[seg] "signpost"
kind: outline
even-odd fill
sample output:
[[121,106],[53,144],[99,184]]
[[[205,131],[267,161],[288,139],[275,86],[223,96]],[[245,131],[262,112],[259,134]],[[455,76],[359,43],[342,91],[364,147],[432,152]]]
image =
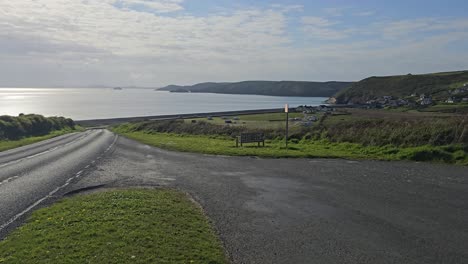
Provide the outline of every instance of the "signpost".
[[285,137],[286,149],[288,149],[288,140],[289,124],[289,105],[287,104],[285,104],[285,110],[284,110],[286,114],[286,128]]

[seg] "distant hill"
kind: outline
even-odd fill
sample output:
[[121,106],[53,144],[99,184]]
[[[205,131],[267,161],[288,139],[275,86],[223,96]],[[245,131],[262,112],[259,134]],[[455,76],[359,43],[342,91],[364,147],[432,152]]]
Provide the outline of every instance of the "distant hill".
[[337,82],[333,81],[329,82],[311,82],[289,81],[282,81],[278,82],[272,81],[244,81],[246,82],[228,83],[202,83],[191,86],[183,86],[171,85],[158,89],[166,91],[177,92],[211,93],[234,94],[268,95],[273,96],[292,96],[315,97],[329,97],[335,94],[339,91],[350,86],[353,82]]
[[432,97],[437,100],[444,100],[453,95],[452,91],[462,87],[468,82],[468,71],[458,71],[456,72],[447,72],[427,74],[415,75],[410,74],[406,75],[379,77],[370,77],[355,83],[348,88],[338,92],[334,96],[337,104],[345,104],[349,103],[360,104],[385,96],[389,96],[401,98],[409,97],[412,95],[419,95],[424,94]]

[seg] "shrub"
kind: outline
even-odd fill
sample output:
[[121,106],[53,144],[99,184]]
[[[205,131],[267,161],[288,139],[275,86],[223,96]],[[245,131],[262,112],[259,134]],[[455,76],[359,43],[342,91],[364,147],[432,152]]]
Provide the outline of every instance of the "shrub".
[[17,117],[9,116],[0,116],[0,140],[16,140],[24,137],[45,135],[53,131],[65,129],[74,129],[75,125],[74,121],[70,119],[62,117],[51,117],[47,118],[43,116],[39,115],[32,114],[26,115],[22,114]]

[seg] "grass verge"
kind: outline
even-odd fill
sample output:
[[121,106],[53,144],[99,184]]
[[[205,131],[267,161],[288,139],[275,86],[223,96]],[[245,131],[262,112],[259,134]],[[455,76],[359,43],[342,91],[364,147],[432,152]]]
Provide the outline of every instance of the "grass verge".
[[114,132],[146,144],[165,149],[178,151],[220,155],[247,156],[255,156],[277,158],[287,157],[302,158],[334,158],[357,159],[390,160],[402,160],[425,161],[440,162],[464,165],[468,165],[468,156],[466,151],[461,145],[439,146],[397,147],[391,145],[383,146],[366,146],[355,143],[335,143],[324,140],[309,140],[305,139],[299,140],[292,139],[289,144],[289,149],[285,149],[283,140],[271,140],[267,141],[266,147],[256,147],[255,145],[239,148],[235,148],[235,141],[229,137],[217,136],[162,133],[129,132],[124,129],[117,128],[113,128]]
[[6,239],[0,243],[0,263],[212,263],[227,263],[222,246],[200,209],[189,200],[185,194],[170,190],[133,189],[103,192],[64,199],[50,207],[35,211],[25,225],[16,230]]
[[31,144],[35,143],[52,138],[66,134],[74,132],[83,131],[83,129],[82,128],[78,128],[74,130],[70,129],[66,129],[55,131],[43,136],[31,137],[27,137],[22,139],[16,140],[0,140],[0,152]]

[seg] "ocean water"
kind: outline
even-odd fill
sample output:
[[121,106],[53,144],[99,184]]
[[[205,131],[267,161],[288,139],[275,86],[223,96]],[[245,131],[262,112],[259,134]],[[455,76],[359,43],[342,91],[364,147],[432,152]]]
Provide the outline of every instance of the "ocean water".
[[245,95],[235,95],[200,93],[173,93],[162,91],[155,91],[151,89],[143,89],[131,88],[120,90],[105,88],[0,88],[0,115],[13,115],[33,113],[49,116],[64,116],[78,120],[110,118],[162,115],[243,110],[281,108],[287,103],[292,107],[303,105],[321,105],[327,98],[320,97],[288,97]]

